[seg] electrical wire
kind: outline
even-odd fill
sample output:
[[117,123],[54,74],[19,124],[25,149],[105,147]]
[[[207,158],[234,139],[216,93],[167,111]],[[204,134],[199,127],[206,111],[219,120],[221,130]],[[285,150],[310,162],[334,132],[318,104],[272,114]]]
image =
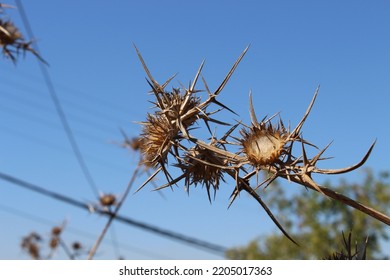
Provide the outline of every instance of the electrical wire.
[[[45,218],[39,217],[12,207],[0,204],[0,211],[31,221],[51,227],[59,225],[58,223],[52,221]],[[168,259],[169,257],[165,255],[161,254],[148,250],[134,246],[120,242],[116,240],[116,244],[111,244],[106,240],[105,245],[111,246],[115,249],[120,246],[120,248],[128,252],[135,253],[149,257],[154,259],[158,258],[159,259]],[[67,225],[66,230],[67,232],[75,235],[79,238],[84,237],[90,240],[96,240],[96,234],[80,230],[80,229]],[[118,256],[120,255],[116,250]]]
[[[65,113],[63,109],[48,71],[46,65],[41,61],[37,57],[38,64],[48,90],[62,124],[65,132],[71,145],[73,152],[74,153],[86,180],[96,197],[99,197],[99,192],[96,184],[88,168],[77,143],[71,128],[66,117]],[[28,19],[21,0],[15,0],[16,4],[24,25],[28,35],[30,38],[34,38],[31,26]],[[33,46],[36,51],[41,54],[37,43],[33,40]]]
[[45,189],[41,187],[1,172],[0,173],[0,179],[41,194],[83,209],[90,212],[92,211],[99,214],[114,218],[116,221],[124,223],[141,229],[161,236],[169,238],[175,241],[179,241],[191,246],[196,247],[199,249],[206,250],[218,255],[223,255],[227,249],[222,246],[215,244],[182,234],[178,233],[139,221],[120,215],[116,215],[113,213],[99,208],[95,208],[88,204],[79,201],[70,197]]

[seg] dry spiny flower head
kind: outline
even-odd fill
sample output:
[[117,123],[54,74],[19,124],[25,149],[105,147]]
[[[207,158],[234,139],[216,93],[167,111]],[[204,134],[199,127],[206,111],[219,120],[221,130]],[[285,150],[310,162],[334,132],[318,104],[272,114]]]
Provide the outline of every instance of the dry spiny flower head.
[[21,245],[22,249],[26,250],[29,255],[34,259],[40,259],[40,247],[38,243],[42,240],[41,236],[38,234],[34,232],[32,232],[27,236],[23,238],[22,237],[22,241]]
[[49,247],[53,250],[57,248],[59,244],[60,240],[58,236],[53,236],[49,241]]
[[38,244],[34,243],[30,243],[27,249],[27,250],[29,254],[32,258],[38,260],[36,259],[40,259],[40,248]]
[[248,129],[244,128],[241,132],[243,138],[239,140],[241,141],[242,149],[248,160],[252,165],[257,167],[271,165],[275,164],[286,151],[285,145],[288,135],[286,130],[281,121],[276,127],[269,120],[265,122],[261,121],[260,123],[254,124]]
[[192,94],[187,91],[183,94],[179,88],[173,88],[171,92],[165,92],[159,95],[160,96],[159,100],[155,104],[159,111],[155,112],[158,114],[163,114],[171,123],[180,122],[186,129],[190,127],[197,119],[196,115],[191,115],[187,118],[183,119],[181,117],[187,112],[193,109],[198,107],[200,103],[200,98]]
[[13,23],[12,21],[4,21],[0,18],[0,44],[3,48],[3,53],[6,57],[10,57],[13,61],[15,58],[13,54],[15,52],[11,50],[13,46],[17,51],[23,39],[23,37],[21,33],[18,29]]
[[107,207],[112,206],[116,204],[116,196],[113,194],[104,194],[100,196],[99,201],[102,206]]
[[178,134],[178,130],[176,126],[175,128],[164,115],[157,115],[147,114],[147,121],[142,123],[143,129],[141,136],[142,140],[141,143],[141,151],[144,162],[142,163],[148,166],[156,166],[159,164],[165,164],[167,161],[167,156]]
[[63,228],[59,226],[54,226],[56,227],[53,227],[51,232],[53,236],[59,236],[61,233],[63,229]]
[[185,184],[188,191],[191,185],[197,186],[198,183],[206,187],[207,192],[210,203],[211,202],[210,189],[213,188],[214,192],[214,199],[217,191],[219,187],[220,181],[224,181],[223,176],[223,171],[222,167],[227,165],[226,159],[211,151],[207,149],[203,148],[199,146],[195,146],[195,147],[189,150],[184,157],[183,163],[176,165],[181,168],[185,177]]
[[74,241],[76,242],[73,242],[71,246],[74,251],[78,251],[81,250],[82,246],[80,242]]
[[[5,57],[10,58],[15,64],[17,56],[18,56],[22,50],[23,54],[27,51],[33,54],[42,62],[47,64],[34,48],[31,46],[33,41],[26,41],[22,34],[12,21],[0,18],[0,45],[3,49],[2,48],[2,52]],[[3,8],[12,8],[14,7],[4,4],[0,4],[0,15],[4,14],[3,13]]]

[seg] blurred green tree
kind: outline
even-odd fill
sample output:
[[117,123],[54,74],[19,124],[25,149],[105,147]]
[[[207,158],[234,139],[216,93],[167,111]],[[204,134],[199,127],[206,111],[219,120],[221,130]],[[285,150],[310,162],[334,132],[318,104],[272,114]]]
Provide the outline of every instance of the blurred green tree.
[[[386,225],[369,216],[343,204],[325,197],[315,192],[303,189],[293,194],[287,194],[282,186],[276,184],[263,191],[264,196],[268,201],[270,207],[275,211],[283,224],[300,246],[294,244],[284,236],[279,234],[273,234],[259,238],[242,247],[232,248],[226,252],[226,258],[231,259],[326,259],[346,251],[345,241],[348,241],[348,233],[352,233],[350,242],[355,251],[364,251],[366,239],[368,237],[366,259],[379,259],[390,258],[381,251],[381,241],[386,241],[389,237]],[[390,193],[389,172],[383,172],[376,175],[369,169],[365,169],[363,182],[359,183],[350,183],[345,180],[341,180],[336,187],[331,187],[330,182],[325,183],[325,186],[344,194],[364,204],[369,205],[382,212],[388,213],[390,206]]]

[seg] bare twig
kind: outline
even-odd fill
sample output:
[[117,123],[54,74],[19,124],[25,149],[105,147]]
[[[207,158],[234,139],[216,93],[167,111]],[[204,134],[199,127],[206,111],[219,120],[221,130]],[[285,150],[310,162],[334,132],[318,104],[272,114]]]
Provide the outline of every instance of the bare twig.
[[115,209],[112,214],[109,218],[106,224],[94,245],[91,249],[88,255],[88,260],[92,260],[98,248],[104,237],[112,222],[113,222],[117,215],[130,190],[134,182],[137,177],[139,171],[140,165],[137,165],[136,169],[135,169],[126,189],[121,199],[116,206]]

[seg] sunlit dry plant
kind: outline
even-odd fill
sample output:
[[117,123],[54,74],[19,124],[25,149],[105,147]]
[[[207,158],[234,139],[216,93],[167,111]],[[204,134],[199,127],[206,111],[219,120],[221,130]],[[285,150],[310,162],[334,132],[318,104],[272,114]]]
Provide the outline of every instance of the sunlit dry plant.
[[105,207],[109,207],[115,205],[117,201],[116,196],[113,194],[102,194],[99,199],[101,206]]
[[38,53],[32,46],[32,41],[26,41],[21,33],[11,20],[6,19],[3,15],[3,8],[12,8],[14,7],[4,4],[0,4],[0,45],[2,48],[2,52],[4,56],[11,59],[15,64],[19,54],[29,52],[35,55],[42,62],[46,63]]
[[31,232],[30,234],[22,238],[21,247],[24,251],[25,249],[32,259],[41,259],[40,248],[39,242],[40,243],[42,239],[40,235],[34,232]]
[[178,133],[177,127],[173,126],[169,120],[165,115],[154,115],[148,114],[147,121],[142,123],[143,127],[143,130],[141,135],[142,139],[142,143],[140,148],[142,155],[143,153],[144,164],[150,166],[164,165],[167,161],[167,156],[173,145]]
[[53,236],[59,236],[62,232],[63,230],[63,226],[57,226],[53,227],[51,232]]
[[[72,245],[70,250],[63,240],[61,236],[65,229],[66,221],[65,221],[59,226],[55,226],[51,228],[49,239],[45,240],[38,234],[34,232],[31,233],[25,237],[22,238],[21,247],[24,250],[29,254],[32,259],[52,259],[55,252],[61,247],[67,256],[71,259],[75,259],[81,253],[82,245],[78,242],[74,242]],[[48,251],[48,253],[44,254],[45,251]]]
[[77,252],[82,249],[82,244],[80,242],[76,241],[74,242],[73,242],[71,246],[74,251]]
[[226,165],[225,159],[219,155],[207,149],[203,148],[199,146],[195,146],[195,147],[187,151],[180,163],[176,165],[182,169],[183,175],[176,179],[176,181],[180,180],[182,176],[185,180],[185,184],[188,191],[189,191],[191,185],[198,186],[196,185],[200,184],[206,187],[207,192],[209,200],[211,201],[210,190],[212,187],[214,191],[214,199],[217,190],[218,190],[220,182],[224,181],[223,176],[223,169],[220,167]]
[[325,260],[366,260],[366,256],[368,241],[368,237],[366,237],[363,243],[359,244],[355,241],[354,252],[353,249],[352,236],[352,232],[348,233],[348,237],[347,239],[343,231],[342,233],[343,241],[343,249],[337,252],[335,252],[331,255],[325,258]]
[[[136,47],[138,56],[149,79],[148,81],[156,100],[151,102],[155,105],[155,112],[147,114],[146,121],[140,123],[143,131],[139,137],[141,156],[148,165],[155,167],[155,172],[139,187],[137,191],[144,187],[148,183],[160,172],[164,173],[167,183],[157,189],[161,189],[179,183],[182,179],[188,191],[191,185],[201,184],[206,187],[208,197],[211,202],[210,189],[214,189],[214,195],[226,177],[231,177],[235,182],[235,186],[232,192],[230,206],[238,196],[241,191],[245,191],[260,204],[275,224],[291,241],[295,242],[284,229],[262,199],[257,189],[261,187],[267,187],[278,177],[291,181],[355,208],[389,225],[390,217],[349,198],[317,184],[312,178],[312,174],[338,174],[350,172],[364,164],[373,149],[375,141],[371,146],[364,157],[356,164],[346,168],[338,169],[322,169],[317,167],[317,163],[326,159],[323,154],[330,144],[320,151],[312,158],[308,157],[306,150],[307,146],[317,147],[302,137],[302,128],[311,111],[318,94],[318,88],[301,120],[294,129],[286,128],[280,116],[278,121],[273,123],[278,114],[269,118],[265,117],[259,123],[252,102],[252,94],[249,100],[249,111],[251,119],[251,125],[246,125],[239,122],[231,126],[213,116],[221,110],[233,111],[216,99],[223,89],[248,49],[247,47],[236,61],[217,89],[213,93],[209,88],[204,78],[202,78],[207,96],[205,100],[196,95],[200,90],[194,89],[204,65],[203,61],[188,89],[184,87],[167,92],[166,87],[175,75],[161,85],[153,78],[140,53]],[[191,134],[192,129],[196,126],[200,128],[199,119],[205,124],[211,135],[210,122],[230,127],[227,133],[219,139],[212,134],[209,144]],[[168,172],[170,167],[180,168],[182,174],[174,179]],[[258,176],[259,171],[265,171],[266,176],[264,180],[259,183]],[[238,137],[231,135],[239,125],[243,126]],[[209,111],[209,104],[217,105],[217,110]],[[293,148],[296,143],[301,152],[297,154]],[[242,148],[238,151],[233,152],[238,144]],[[252,181],[253,176],[257,178],[255,185]],[[171,158],[173,162],[169,163],[167,158]]]
[[243,148],[243,152],[247,157],[248,161],[254,166],[261,168],[262,166],[273,165],[278,162],[282,154],[286,153],[286,147],[285,147],[288,135],[281,120],[278,126],[273,126],[270,120],[264,121],[259,122],[261,123],[254,122],[251,127],[241,130],[242,137],[240,141]]
[[47,258],[50,259],[51,259],[53,255],[60,245],[64,246],[62,242],[61,235],[63,232],[66,225],[66,221],[64,221],[60,226],[56,226],[52,227],[51,231],[51,235],[48,244],[48,246],[50,250],[49,254]]

